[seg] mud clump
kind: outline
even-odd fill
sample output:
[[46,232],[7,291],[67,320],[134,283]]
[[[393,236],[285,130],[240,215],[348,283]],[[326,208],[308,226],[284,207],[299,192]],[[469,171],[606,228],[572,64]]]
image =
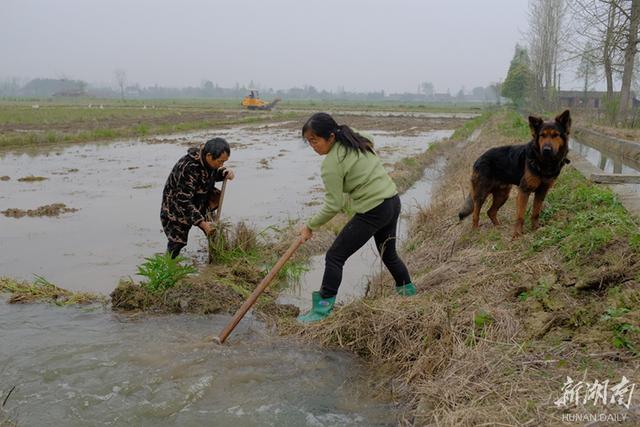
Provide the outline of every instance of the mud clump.
[[291,318],[299,316],[300,312],[299,308],[293,305],[289,304],[279,304],[271,301],[265,303],[259,304],[258,309],[260,313],[266,316],[276,318]]
[[19,182],[37,182],[41,181],[48,180],[48,178],[40,176],[35,176],[32,175],[24,177],[18,179]]
[[271,167],[268,159],[260,159],[262,160],[258,161],[259,167],[261,169],[272,169],[272,167]]
[[122,281],[110,295],[113,310],[120,311],[143,311],[161,313],[181,313],[214,314],[227,310],[236,305],[241,297],[228,287],[215,283],[206,283],[182,282],[162,293],[152,293],[139,284],[128,281]]
[[[228,285],[220,283],[211,279],[194,278],[182,282],[162,293],[152,293],[141,285],[130,281],[122,281],[110,295],[112,308],[116,311],[140,311],[156,313],[184,313],[201,314],[234,313],[244,302],[250,291],[238,285]],[[299,311],[293,306],[276,304],[270,294],[265,294],[258,303],[257,308],[259,314],[268,317],[276,316],[280,317],[297,316]]]
[[[113,311],[138,311],[156,313],[190,313],[197,314],[234,313],[252,293],[266,274],[265,267],[269,265],[274,253],[280,253],[278,244],[274,245],[261,240],[260,234],[253,228],[242,222],[234,225],[222,222],[219,226],[216,243],[212,246],[214,263],[203,267],[198,274],[186,277],[165,290],[153,292],[145,282],[136,283],[131,280],[121,281],[115,290],[110,294]],[[256,314],[264,320],[270,321],[276,316],[280,318],[298,315],[297,308],[276,303],[278,285],[277,281],[263,292],[255,306]]]
[[62,214],[79,211],[77,209],[68,207],[62,203],[56,203],[54,204],[46,205],[33,209],[25,210],[14,208],[7,209],[0,212],[7,217],[16,218],[20,218],[25,216],[34,217],[44,217],[42,216],[56,217]]
[[74,292],[61,288],[56,285],[51,283],[42,277],[38,277],[33,283],[17,281],[9,278],[0,277],[0,293],[5,292],[11,294],[7,302],[11,304],[20,304],[44,302],[62,305],[104,303],[104,297],[99,295],[85,292]]
[[[60,175],[64,176],[65,175],[70,175],[68,174],[79,172],[79,169],[75,168],[66,168],[64,171],[52,172],[52,175]],[[59,156],[59,153],[58,154]]]
[[7,181],[11,179],[10,177],[5,175],[6,176],[0,176],[0,181]]

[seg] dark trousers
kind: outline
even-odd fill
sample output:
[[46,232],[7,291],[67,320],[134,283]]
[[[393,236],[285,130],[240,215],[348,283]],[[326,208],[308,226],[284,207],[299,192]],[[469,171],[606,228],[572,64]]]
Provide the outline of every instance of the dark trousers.
[[185,244],[169,240],[167,247],[167,252],[170,253],[172,258],[176,258],[179,254],[182,249],[187,245]]
[[391,198],[386,199],[378,206],[364,213],[355,215],[343,228],[326,254],[325,270],[320,293],[323,298],[328,298],[336,295],[342,279],[343,267],[347,259],[359,249],[373,236],[383,262],[393,277],[397,287],[411,282],[408,270],[403,262],[399,257],[396,250],[396,236],[397,224],[401,209],[400,197],[397,195]]

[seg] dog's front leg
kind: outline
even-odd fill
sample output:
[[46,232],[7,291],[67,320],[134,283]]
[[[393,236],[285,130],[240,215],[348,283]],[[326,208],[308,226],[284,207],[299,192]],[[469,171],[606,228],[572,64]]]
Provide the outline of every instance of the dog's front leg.
[[526,192],[519,188],[517,200],[516,205],[517,206],[516,219],[513,235],[513,238],[517,238],[522,234],[523,230],[524,222],[524,218],[527,204],[530,193]]
[[549,188],[549,186],[542,185],[538,188],[535,193],[531,217],[532,229],[535,230],[539,227],[539,219],[540,213],[542,209],[543,203]]

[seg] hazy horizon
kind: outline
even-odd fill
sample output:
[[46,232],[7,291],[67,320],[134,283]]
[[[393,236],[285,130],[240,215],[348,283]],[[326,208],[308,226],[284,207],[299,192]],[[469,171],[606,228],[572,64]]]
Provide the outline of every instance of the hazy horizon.
[[463,86],[467,91],[505,78],[515,47],[527,25],[527,0],[457,1],[447,2],[402,0],[391,2],[354,0],[349,2],[305,0],[249,1],[206,1],[190,0],[179,2],[140,0],[132,4],[123,0],[104,1],[61,0],[53,3],[43,0],[4,0],[0,29],[0,57],[4,58],[0,78],[70,78],[113,87],[115,69],[126,70],[128,84],[172,86],[176,87],[199,86],[204,79],[225,87],[253,84],[266,88],[281,89],[311,85],[320,90],[415,92],[420,82],[431,82],[437,92],[457,92]]

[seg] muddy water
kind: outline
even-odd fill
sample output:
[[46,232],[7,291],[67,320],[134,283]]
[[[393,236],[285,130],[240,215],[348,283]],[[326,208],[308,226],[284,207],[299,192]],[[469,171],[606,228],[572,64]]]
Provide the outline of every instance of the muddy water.
[[629,174],[640,175],[640,168],[629,160],[615,154],[607,152],[606,150],[588,145],[573,138],[570,141],[570,149],[585,158],[591,163],[606,173]]
[[363,111],[341,110],[328,111],[334,115],[364,116],[379,117],[406,117],[431,119],[435,118],[452,119],[471,119],[479,116],[479,113],[465,112],[416,112],[384,111]]
[[205,343],[203,337],[220,330],[229,318],[222,316],[171,316],[135,318],[118,317],[101,309],[53,309],[46,305],[11,305],[0,303],[0,396],[4,397],[15,386],[4,410],[20,426],[174,426],[214,425],[219,426],[283,426],[394,425],[394,408],[382,398],[374,399],[363,376],[365,372],[354,358],[346,354],[300,346],[270,337],[258,322],[243,321],[226,346]]
[[[608,173],[621,174],[640,175],[640,166],[631,160],[610,152],[601,148],[592,146],[573,138],[570,141],[570,149],[583,157],[604,172]],[[636,193],[640,193],[640,184],[626,184],[625,187]]]
[[[0,215],[0,274],[25,279],[32,279],[34,274],[42,275],[52,282],[73,290],[86,290],[109,293],[120,278],[135,275],[136,267],[145,257],[164,250],[166,243],[159,221],[159,208],[164,182],[175,161],[184,154],[188,146],[201,142],[214,135],[226,137],[233,146],[229,166],[235,168],[238,178],[229,184],[222,211],[223,217],[236,221],[244,218],[261,229],[271,225],[282,225],[291,219],[306,218],[317,210],[323,196],[319,172],[321,160],[301,139],[298,133],[275,126],[234,128],[212,133],[208,132],[153,139],[157,144],[134,141],[66,146],[18,153],[5,153],[0,159],[0,175],[11,176],[10,181],[0,181],[0,211],[10,208],[31,209],[51,203],[62,203],[79,211],[54,218],[7,218]],[[410,137],[374,131],[369,131],[374,137],[382,159],[387,163],[424,151],[430,143],[450,135],[451,131],[434,131]],[[204,246],[204,239],[200,231],[194,228],[191,232],[189,245],[185,252],[189,256],[197,256]],[[19,178],[29,175],[44,176],[48,180],[35,182],[18,182]]]
[[[46,305],[0,305],[0,397],[16,386],[5,408],[18,425],[102,425],[312,425],[394,425],[394,410],[387,395],[376,400],[364,377],[366,371],[349,355],[300,346],[274,338],[260,323],[249,318],[242,321],[226,347],[203,342],[203,338],[222,329],[228,316],[166,316],[122,317],[101,309],[53,308]],[[169,138],[165,142],[150,144],[133,141],[65,147],[19,153],[5,153],[0,159],[0,175],[9,175],[12,180],[0,182],[0,211],[11,207],[27,209],[59,201],[79,211],[56,218],[0,218],[0,275],[28,278],[35,272],[67,288],[109,292],[121,275],[132,274],[143,257],[163,249],[165,242],[158,219],[160,196],[167,173],[189,145],[212,135],[201,133]],[[226,137],[233,145],[231,166],[237,169],[238,179],[230,184],[222,214],[235,220],[243,218],[263,227],[312,214],[321,198],[320,159],[292,132],[271,127],[232,129],[215,133]],[[431,142],[449,135],[451,131],[438,131],[409,138],[373,131],[381,157],[388,162],[423,151]],[[376,257],[371,252],[346,270],[355,279],[341,289],[346,297],[363,294],[358,280],[369,274]],[[404,211],[428,201],[430,174],[403,197]],[[193,232],[187,254],[195,255],[204,242]],[[16,180],[27,175],[46,176],[48,180],[26,184]],[[318,281],[311,276],[306,278],[308,289],[316,289]],[[307,305],[310,291],[299,296],[300,305]],[[321,270],[316,262],[312,272]]]

